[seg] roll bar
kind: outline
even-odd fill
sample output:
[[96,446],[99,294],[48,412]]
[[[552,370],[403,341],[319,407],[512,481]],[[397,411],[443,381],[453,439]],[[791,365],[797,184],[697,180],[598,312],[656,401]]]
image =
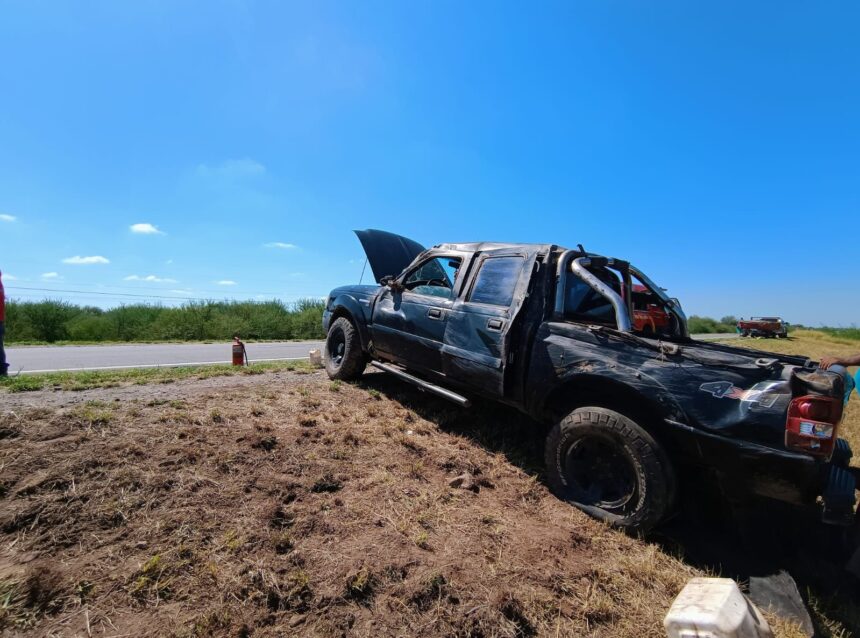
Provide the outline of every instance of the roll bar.
[[664,291],[639,270],[628,263],[617,259],[586,255],[577,250],[566,250],[559,258],[556,277],[557,285],[554,313],[557,319],[563,318],[567,274],[572,271],[596,291],[608,299],[615,309],[617,329],[624,332],[632,332],[632,294],[628,294],[626,301],[614,290],[591,273],[587,268],[592,265],[597,265],[613,267],[621,272],[626,290],[632,291],[632,283],[631,274],[637,278],[663,302],[667,310],[676,316],[679,322],[683,338],[689,338],[686,317],[678,303],[666,295]]

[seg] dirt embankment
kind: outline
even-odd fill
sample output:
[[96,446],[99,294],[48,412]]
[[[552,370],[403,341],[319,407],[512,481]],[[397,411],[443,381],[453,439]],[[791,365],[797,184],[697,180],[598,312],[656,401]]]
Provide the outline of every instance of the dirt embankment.
[[0,622],[8,634],[31,632],[36,635],[317,636],[662,636],[661,620],[671,600],[694,570],[652,546],[607,529],[549,495],[530,468],[533,441],[519,417],[502,410],[467,413],[370,375],[364,385],[332,384],[320,374],[282,374],[70,393],[6,394],[0,418],[0,601]]

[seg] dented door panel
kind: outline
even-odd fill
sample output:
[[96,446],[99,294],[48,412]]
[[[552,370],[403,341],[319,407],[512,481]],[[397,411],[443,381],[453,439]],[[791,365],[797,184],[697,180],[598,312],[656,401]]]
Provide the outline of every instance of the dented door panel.
[[371,327],[375,349],[381,354],[410,368],[434,372],[442,371],[441,354],[442,343],[446,325],[452,304],[451,300],[417,294],[406,291],[394,291],[385,288],[376,300]]
[[[506,366],[511,354],[508,347],[520,311],[524,305],[537,255],[520,250],[499,249],[487,251],[481,254],[452,309],[445,333],[442,351],[443,373],[455,383],[473,387],[477,391],[495,397],[504,397]],[[486,286],[480,287],[482,275],[490,267],[503,262],[508,266],[507,273],[500,268],[498,280],[488,281]]]

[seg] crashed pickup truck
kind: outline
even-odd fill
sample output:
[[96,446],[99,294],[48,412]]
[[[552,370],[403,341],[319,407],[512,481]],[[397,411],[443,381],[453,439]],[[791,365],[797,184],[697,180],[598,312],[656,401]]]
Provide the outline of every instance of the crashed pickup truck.
[[[708,470],[727,495],[770,499],[818,509],[825,523],[853,526],[857,470],[849,466],[852,451],[838,435],[847,383],[839,372],[823,371],[808,359],[691,340],[680,304],[629,262],[550,244],[446,243],[427,249],[410,239],[378,230],[357,231],[377,284],[338,287],[329,294],[322,321],[327,334],[324,363],[331,379],[356,380],[369,364],[465,407],[477,396],[508,405],[547,425],[545,452],[547,483],[560,498],[611,524],[635,531],[651,529],[673,511],[679,470],[688,467]],[[662,320],[636,321],[637,309]]]

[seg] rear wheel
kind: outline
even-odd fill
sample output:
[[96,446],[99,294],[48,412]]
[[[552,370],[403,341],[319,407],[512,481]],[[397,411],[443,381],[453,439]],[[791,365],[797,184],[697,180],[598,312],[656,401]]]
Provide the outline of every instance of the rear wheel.
[[553,427],[547,438],[545,455],[548,481],[552,490],[561,498],[599,519],[629,531],[645,532],[657,525],[670,509],[674,488],[674,474],[667,458],[657,442],[642,428],[626,416],[605,408],[585,407],[573,410]]
[[366,365],[366,360],[362,351],[358,333],[352,322],[347,317],[340,317],[331,324],[328,333],[325,346],[325,368],[329,378],[347,381],[357,380],[362,375]]

